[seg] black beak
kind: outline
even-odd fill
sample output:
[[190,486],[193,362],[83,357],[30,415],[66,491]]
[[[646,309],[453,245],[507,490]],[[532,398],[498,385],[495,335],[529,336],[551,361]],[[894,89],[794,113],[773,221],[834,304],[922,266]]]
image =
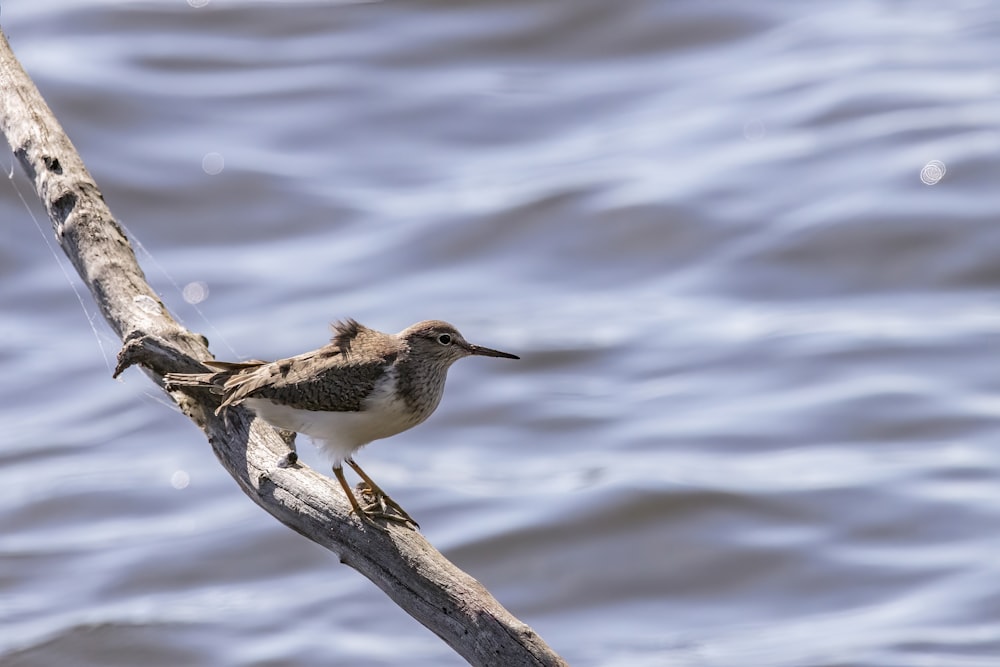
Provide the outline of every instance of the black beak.
[[521,359],[518,356],[508,353],[476,345],[470,344],[468,346],[468,351],[473,355],[493,357],[513,359]]

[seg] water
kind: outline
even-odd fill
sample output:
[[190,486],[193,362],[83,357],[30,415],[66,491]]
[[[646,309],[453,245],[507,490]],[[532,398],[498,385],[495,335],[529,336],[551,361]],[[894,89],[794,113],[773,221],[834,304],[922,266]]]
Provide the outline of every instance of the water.
[[[1000,69],[1000,5],[989,2],[698,3],[516,2],[307,3],[61,2],[4,3],[3,28],[139,248],[140,261],[167,304],[223,358],[288,356],[323,344],[329,320],[349,316],[386,331],[429,317],[453,320],[472,341],[522,354],[522,362],[470,359],[454,367],[442,407],[425,425],[361,452],[359,462],[419,520],[427,537],[576,666],[994,666],[1000,654],[1000,438],[1000,297]],[[85,312],[30,217],[46,222],[22,173],[0,187],[4,241],[0,248],[0,424],[0,665],[458,665],[460,659],[359,575],[259,511],[222,471],[202,437],[138,370],[110,380],[117,344],[84,292]],[[946,170],[933,186],[921,182],[936,159]]]

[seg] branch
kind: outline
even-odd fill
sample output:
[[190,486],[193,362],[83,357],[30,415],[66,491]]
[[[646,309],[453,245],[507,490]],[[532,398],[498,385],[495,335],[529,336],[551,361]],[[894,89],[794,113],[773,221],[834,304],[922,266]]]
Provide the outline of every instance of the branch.
[[[404,609],[473,665],[554,666],[566,664],[535,632],[504,609],[481,584],[448,561],[418,533],[408,527],[391,523],[375,525],[354,518],[340,488],[330,479],[300,464],[287,465],[288,446],[275,430],[243,409],[230,410],[226,422],[215,416],[212,396],[173,392],[169,395],[204,432],[221,464],[255,503],[290,528],[339,555],[341,562],[361,572]],[[141,366],[160,387],[167,372],[195,372],[203,369],[199,360],[212,358],[205,337],[184,329],[172,316],[148,284],[124,233],[112,216],[94,180],[44,100],[11,51],[5,35],[0,34],[0,127],[49,214],[56,238],[89,289],[106,320],[123,341],[115,376],[133,364]]]

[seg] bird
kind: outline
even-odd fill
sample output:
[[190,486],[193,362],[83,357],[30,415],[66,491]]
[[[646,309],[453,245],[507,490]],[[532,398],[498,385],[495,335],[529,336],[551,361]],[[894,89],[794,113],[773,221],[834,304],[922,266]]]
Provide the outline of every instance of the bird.
[[[384,492],[354,460],[355,452],[373,441],[396,435],[425,421],[437,408],[442,397],[448,370],[455,361],[470,356],[479,356],[519,359],[516,355],[469,343],[454,325],[440,320],[423,320],[393,335],[366,327],[352,318],[333,323],[331,341],[319,349],[276,361],[249,360],[240,362],[202,361],[210,371],[202,373],[169,373],[164,377],[167,390],[205,388],[222,397],[215,414],[219,415],[232,406],[243,405],[274,427],[310,436],[328,461],[353,510],[362,519],[385,518],[419,526],[401,506]],[[346,462],[360,477],[366,486],[361,495],[371,495],[376,501],[362,508],[345,478],[343,466]]]

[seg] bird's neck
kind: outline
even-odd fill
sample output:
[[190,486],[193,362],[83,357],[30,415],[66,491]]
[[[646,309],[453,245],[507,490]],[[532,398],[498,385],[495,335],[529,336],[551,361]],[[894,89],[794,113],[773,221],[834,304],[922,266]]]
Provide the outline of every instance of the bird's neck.
[[419,363],[409,358],[400,358],[395,365],[395,375],[396,391],[400,399],[404,401],[408,409],[419,415],[421,421],[427,418],[437,407],[442,397],[448,370],[448,366],[434,366]]

